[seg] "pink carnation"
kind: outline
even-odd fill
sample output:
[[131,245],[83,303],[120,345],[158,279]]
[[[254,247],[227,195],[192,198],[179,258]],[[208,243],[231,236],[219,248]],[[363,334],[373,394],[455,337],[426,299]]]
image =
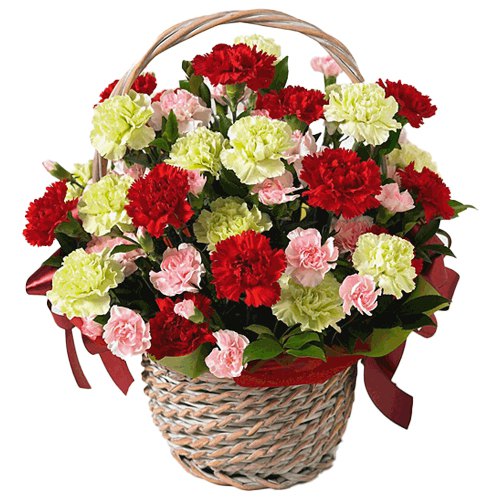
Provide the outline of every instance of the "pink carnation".
[[284,153],[284,157],[287,162],[293,165],[299,179],[302,168],[302,160],[305,156],[316,153],[318,149],[317,144],[310,129],[303,135],[299,130],[294,130],[292,136],[293,146]]
[[381,294],[381,290],[376,290],[376,285],[372,277],[368,275],[353,274],[345,278],[339,289],[339,294],[343,301],[343,309],[346,314],[350,314],[350,310],[354,306],[361,314],[365,314],[371,316],[371,311],[377,307],[377,297]]
[[187,173],[188,176],[189,192],[195,196],[197,196],[202,192],[207,180],[207,178],[197,170],[188,170]]
[[250,114],[252,116],[263,116],[267,118],[270,118],[270,115],[268,110],[262,109],[255,109],[257,110],[252,110]]
[[413,198],[407,190],[400,192],[399,187],[397,183],[390,183],[382,186],[381,194],[374,196],[381,204],[385,208],[389,211],[394,213],[407,211],[412,209],[415,207]]
[[82,334],[85,335],[91,339],[96,340],[97,338],[102,336],[103,332],[103,326],[100,324],[94,321],[94,316],[87,318],[82,318],[82,323],[79,328]]
[[111,352],[118,357],[123,358],[132,355],[136,355],[144,353],[151,345],[151,339],[149,323],[145,323],[141,315],[128,308],[114,305],[110,311],[110,318],[104,328],[103,338]]
[[162,93],[159,100],[152,103],[154,113],[150,121],[151,126],[156,130],[161,130],[163,117],[167,118],[172,110],[177,118],[179,134],[184,135],[200,126],[207,126],[211,117],[211,109],[206,107],[202,100],[198,97],[183,89],[177,89],[175,90],[167,90]]
[[195,305],[192,299],[185,299],[175,304],[173,310],[175,314],[189,320],[195,313]]
[[342,72],[341,68],[331,55],[313,57],[311,60],[311,66],[313,70],[322,73],[327,77],[334,76],[338,76]]
[[286,272],[299,283],[304,286],[313,287],[318,285],[323,279],[325,274],[336,266],[335,262],[338,257],[339,251],[334,245],[334,239],[330,236],[322,246],[320,232],[316,229],[311,228],[307,229],[298,228],[288,233],[288,238],[291,240],[285,251],[287,259],[288,265]]
[[222,378],[229,378],[238,377],[246,366],[242,364],[243,353],[250,341],[245,337],[231,330],[220,330],[212,334],[216,339],[218,348],[213,349],[209,355],[205,358],[205,362],[210,371],[215,377]]
[[293,176],[291,172],[286,171],[284,174],[278,177],[266,179],[261,183],[254,185],[251,192],[257,193],[260,202],[265,205],[275,205],[285,203],[293,200],[299,197],[299,195],[292,195],[289,193],[294,193],[298,188],[293,187]]
[[332,227],[336,232],[335,237],[335,241],[341,252],[354,252],[359,237],[364,234],[370,231],[374,224],[374,222],[372,218],[368,216],[361,216],[350,219],[345,219],[341,216]]
[[135,163],[129,166],[127,164],[124,160],[119,160],[114,163],[114,168],[113,172],[122,175],[128,175],[136,180],[142,177],[148,173],[150,169],[145,168],[142,164]]
[[[87,243],[86,250],[87,253],[99,253],[107,248],[112,250],[119,245],[132,245],[132,242],[124,238],[106,235],[99,237],[93,236],[91,240]],[[143,250],[139,248],[140,249],[135,249],[128,252],[113,253],[112,258],[121,264],[124,272],[125,276],[129,276],[135,272],[138,268],[134,261],[140,257],[144,257],[146,255]],[[125,236],[133,238],[134,234],[125,233]]]
[[189,244],[183,243],[177,248],[167,248],[164,253],[160,272],[150,271],[150,279],[153,286],[166,296],[174,296],[186,292],[198,292],[198,288],[200,284],[201,276],[205,271],[200,254],[195,247]]

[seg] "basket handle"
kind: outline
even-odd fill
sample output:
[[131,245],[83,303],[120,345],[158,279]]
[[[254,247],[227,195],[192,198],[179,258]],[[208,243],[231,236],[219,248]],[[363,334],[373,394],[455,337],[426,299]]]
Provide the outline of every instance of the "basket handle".
[[[335,38],[329,35],[314,25],[279,11],[262,9],[227,11],[191,19],[175,25],[165,31],[161,34],[142,58],[121,78],[113,91],[112,95],[124,95],[129,91],[135,80],[146,68],[153,59],[167,49],[219,25],[236,23],[240,22],[293,31],[301,33],[318,42],[336,61],[352,82],[362,82],[363,78],[354,58],[345,45]],[[96,152],[94,157],[93,170],[93,178],[95,182],[106,174],[106,161]]]

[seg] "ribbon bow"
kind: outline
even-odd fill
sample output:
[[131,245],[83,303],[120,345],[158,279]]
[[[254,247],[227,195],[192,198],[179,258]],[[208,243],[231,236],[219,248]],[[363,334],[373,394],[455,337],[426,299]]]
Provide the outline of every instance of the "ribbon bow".
[[[129,388],[133,381],[133,378],[126,363],[123,359],[117,357],[110,352],[102,338],[98,338],[94,340],[82,334],[83,343],[90,354],[98,354],[100,357],[109,375],[120,390],[126,395]],[[81,318],[74,318],[70,320],[64,315],[58,314],[52,311],[51,304],[47,303],[53,317],[55,324],[65,331],[66,347],[69,363],[77,385],[81,388],[90,389],[91,387],[83,371],[79,361],[74,341],[73,332],[74,327],[80,328],[82,324]],[[49,266],[41,266],[28,280],[26,286],[26,292],[30,295],[45,295],[52,287],[52,279],[56,269]]]

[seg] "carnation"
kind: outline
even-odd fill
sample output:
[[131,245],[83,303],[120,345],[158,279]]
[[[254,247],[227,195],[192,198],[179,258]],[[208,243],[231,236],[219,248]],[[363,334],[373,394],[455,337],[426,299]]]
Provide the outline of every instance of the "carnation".
[[127,202],[127,194],[130,187],[134,181],[131,177],[111,174],[104,177],[97,182],[87,186],[78,204],[78,213],[82,221],[83,226],[86,231],[97,236],[102,236],[109,233],[115,226],[124,231],[131,230],[131,220],[125,209]]
[[126,153],[127,147],[133,150],[140,150],[148,146],[155,137],[155,131],[147,125],[153,113],[149,96],[132,91],[127,95],[118,95],[108,99],[96,106],[92,122],[93,126],[90,137],[93,147],[105,158],[112,161],[120,160]]
[[309,189],[303,193],[309,205],[316,206],[333,212],[346,218],[351,218],[361,215],[369,209],[379,207],[379,202],[375,197],[381,192],[381,180],[380,169],[372,159],[363,162],[354,151],[343,149],[327,149],[318,154],[308,156],[303,159],[303,167],[300,178],[307,183]]
[[283,175],[274,178],[268,179],[261,183],[257,184],[252,187],[252,192],[257,193],[260,203],[270,206],[290,202],[301,196],[297,194],[290,194],[300,189],[293,186],[293,176],[291,172],[286,171]]
[[400,173],[401,182],[402,186],[414,194],[416,202],[421,204],[424,210],[426,222],[428,222],[436,217],[441,217],[448,220],[454,216],[454,211],[450,204],[451,195],[449,189],[438,174],[425,167],[419,172],[416,171],[412,163],[407,168]]
[[325,56],[316,56],[311,59],[311,66],[313,70],[322,73],[326,77],[338,76],[342,72],[341,68],[332,56],[327,55]]
[[243,364],[243,354],[245,349],[249,344],[248,338],[231,330],[219,330],[213,334],[217,342],[217,348],[213,349],[209,355],[205,359],[206,364],[212,374],[219,378],[231,378],[239,376],[245,367]]
[[154,111],[150,124],[157,131],[162,129],[162,117],[168,118],[171,111],[175,114],[178,126],[178,132],[182,135],[194,130],[198,127],[207,126],[211,117],[211,109],[198,97],[183,89],[178,89],[174,90],[167,90],[162,92],[160,98],[152,103],[152,107]]
[[218,243],[215,251],[211,254],[212,272],[218,299],[227,299],[238,302],[241,297],[248,306],[257,307],[263,305],[269,307],[276,303],[280,295],[280,289],[278,281],[286,266],[286,259],[283,250],[272,249],[268,238],[254,231],[247,231],[242,234],[230,237]]
[[382,289],[384,294],[393,295],[399,300],[404,292],[409,293],[415,288],[416,273],[412,263],[414,256],[414,247],[409,241],[399,237],[387,234],[379,234],[367,233],[359,237],[356,249],[352,257],[354,268],[362,275],[368,275],[372,277],[377,285]]
[[278,91],[273,90],[266,94],[257,96],[256,109],[263,109],[268,111],[269,117],[275,119],[280,119],[290,115],[294,115],[304,123],[309,124],[323,117],[323,107],[327,102],[323,93],[318,90],[309,90],[299,86],[289,86]]
[[401,124],[396,121],[394,117],[398,110],[398,105],[394,97],[386,97],[383,89],[378,84],[356,83],[355,84],[337,85],[330,86],[329,101],[324,110],[325,119],[330,122],[338,123],[342,133],[352,137],[357,141],[365,141],[369,144],[375,146],[383,143],[388,139],[390,131],[395,131],[401,128]]
[[274,315],[288,326],[299,324],[302,331],[312,330],[319,332],[330,326],[340,332],[338,322],[345,317],[342,306],[342,300],[339,294],[339,284],[332,273],[327,273],[319,285],[312,287],[306,287],[289,278],[281,279],[282,290],[280,299],[272,308]]
[[129,204],[125,207],[135,226],[144,226],[151,235],[157,237],[162,236],[168,224],[175,228],[179,228],[192,217],[193,212],[187,200],[187,196],[189,189],[188,177],[186,171],[173,166],[162,163],[155,166],[149,174],[135,181],[128,193]]
[[[158,312],[150,319],[151,345],[147,352],[159,360],[167,356],[183,356],[189,354],[204,343],[215,343],[215,339],[210,331],[208,322],[214,313],[209,299],[203,295],[186,293],[174,301],[168,297],[157,299]],[[176,304],[185,300],[192,300],[196,308],[201,311],[206,321],[202,323],[194,323],[173,311]]]
[[399,107],[398,114],[406,118],[412,127],[419,128],[424,122],[424,118],[432,117],[436,113],[437,109],[431,102],[430,98],[420,92],[412,85],[404,84],[400,81],[394,82],[387,80],[384,83],[380,78],[377,83],[385,90],[386,97],[392,96],[397,102]]
[[55,236],[55,231],[58,225],[68,220],[68,212],[71,212],[76,206],[77,200],[73,200],[65,201],[67,194],[67,184],[65,180],[60,180],[50,185],[46,190],[43,196],[31,202],[26,213],[26,218],[27,222],[23,232],[24,237],[28,243],[34,246],[49,246],[54,242]]
[[244,44],[250,47],[255,47],[259,51],[263,52],[276,58],[275,65],[281,57],[281,47],[277,44],[273,38],[265,37],[259,34],[252,34],[254,35],[238,36],[234,39],[234,44]]
[[308,155],[316,153],[318,149],[316,141],[312,133],[311,129],[308,129],[304,135],[300,130],[293,130],[292,137],[293,146],[284,153],[284,157],[287,162],[293,165],[298,177],[300,178],[303,165],[302,162],[303,158]]
[[92,177],[92,167],[93,163],[91,159],[90,161],[80,164],[75,164],[71,173],[72,177],[77,182],[68,182],[67,187],[67,193],[65,199],[67,201],[72,200],[81,196],[86,185],[91,181]]
[[109,349],[114,355],[124,359],[132,355],[139,355],[145,353],[150,346],[150,329],[149,324],[145,323],[141,315],[130,309],[125,307],[115,305],[111,308],[110,317],[103,330],[103,338]]
[[226,85],[231,84],[245,84],[254,91],[269,87],[273,79],[275,70],[274,65],[276,57],[261,51],[257,50],[255,46],[250,47],[244,43],[240,43],[232,46],[225,44],[220,44],[215,46],[210,53],[203,55],[198,55],[193,59],[192,63],[195,74],[207,77],[212,85],[222,84]]
[[[155,75],[152,73],[146,73],[142,75],[139,75],[132,85],[131,90],[140,93],[151,95],[155,89],[157,84]],[[100,103],[109,98],[118,83],[118,80],[115,80],[107,86],[100,94]]]
[[246,203],[241,199],[237,197],[230,197],[226,198],[218,198],[210,204],[210,210],[203,209],[194,223],[193,227],[196,238],[199,243],[206,243],[210,251],[214,250],[217,243],[232,236],[236,235],[249,230],[260,232],[266,231],[270,229],[272,225],[270,218],[267,214],[263,213],[255,206],[250,209]]
[[185,136],[178,139],[172,147],[170,154],[170,162],[175,165],[190,170],[206,171],[218,177],[221,166],[221,154],[227,142],[219,132],[214,132],[205,127],[199,127],[192,131]]
[[387,157],[389,165],[395,166],[399,168],[405,168],[412,162],[416,171],[420,172],[425,167],[433,171],[437,172],[437,166],[433,160],[431,154],[419,148],[411,143],[408,142],[400,144],[400,149],[394,149]]
[[285,171],[285,166],[282,160],[286,151],[293,146],[292,137],[292,131],[287,123],[277,120],[272,120],[263,116],[247,116],[238,120],[229,128],[228,135],[230,142],[230,149],[224,150],[221,154],[221,159],[224,166],[235,173],[244,184],[256,184],[270,178],[282,175]]
[[335,232],[335,242],[341,252],[352,252],[355,250],[358,240],[361,235],[372,231],[374,224],[373,218],[368,216],[359,216],[351,219],[346,219],[343,217],[338,218],[332,225],[332,228]]
[[121,265],[110,257],[107,251],[100,253],[88,253],[83,249],[77,249],[63,259],[63,265],[55,272],[52,282],[52,290],[46,293],[48,300],[62,313],[70,319],[74,317],[88,317],[106,314],[110,307],[110,300],[109,291],[119,285],[124,279],[124,274]]

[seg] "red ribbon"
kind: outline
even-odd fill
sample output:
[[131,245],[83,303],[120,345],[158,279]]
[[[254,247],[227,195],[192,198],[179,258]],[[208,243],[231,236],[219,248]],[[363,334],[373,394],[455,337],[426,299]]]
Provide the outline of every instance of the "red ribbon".
[[[133,381],[133,378],[125,361],[115,356],[110,352],[102,338],[98,338],[93,340],[82,334],[83,343],[89,353],[99,355],[106,369],[114,382],[123,393],[127,394],[129,388]],[[80,388],[90,389],[91,387],[83,371],[78,358],[73,336],[73,329],[76,325],[78,329],[82,323],[80,318],[74,318],[70,320],[64,315],[59,315],[52,311],[50,303],[48,303],[55,324],[65,331],[66,346],[69,363],[76,382]],[[26,286],[26,292],[30,295],[45,295],[52,287],[52,279],[56,269],[49,266],[41,266],[28,280]],[[58,255],[59,251],[54,254]]]

